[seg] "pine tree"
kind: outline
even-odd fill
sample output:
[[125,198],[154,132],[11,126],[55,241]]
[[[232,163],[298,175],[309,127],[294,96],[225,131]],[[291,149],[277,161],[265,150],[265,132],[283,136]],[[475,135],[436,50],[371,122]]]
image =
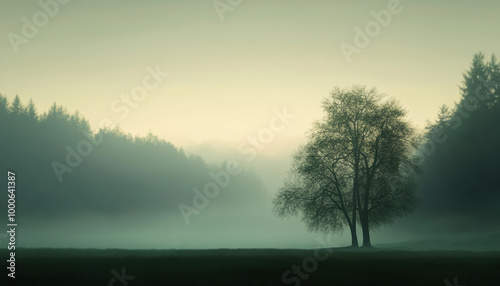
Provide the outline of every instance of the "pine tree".
[[[425,172],[420,181],[421,196],[429,210],[439,213],[465,213],[484,212],[486,218],[488,212],[492,213],[496,212],[493,206],[489,209],[484,207],[488,201],[494,201],[497,195],[500,181],[498,175],[498,162],[500,158],[500,113],[498,101],[500,82],[499,63],[494,55],[487,63],[483,54],[479,53],[474,56],[470,69],[464,73],[464,78],[461,88],[461,97],[459,102],[450,117],[448,109],[442,108],[435,123],[428,129],[427,138],[434,138],[432,152],[425,160]],[[438,126],[444,126],[444,132],[435,133],[439,130]]]
[[492,55],[490,62],[488,64],[490,75],[489,74],[491,86],[490,94],[491,94],[490,104],[490,108],[499,108],[500,104],[500,64],[497,60],[495,55]]
[[29,105],[28,103],[27,110],[27,115],[29,119],[35,122],[38,120],[38,115],[36,107],[32,99],[30,97]]
[[1,94],[0,95],[0,114],[4,115],[7,114],[9,108],[8,105],[8,101],[6,97]]
[[498,97],[500,90],[500,67],[494,54],[489,62],[485,62],[485,58],[483,53],[479,53],[474,56],[470,69],[464,75],[463,83],[461,89],[462,97],[458,107],[471,112],[481,108],[491,109],[494,106],[498,105]]
[[23,106],[21,101],[18,95],[16,95],[9,109],[9,111],[12,115],[17,116],[23,115],[25,112],[25,107]]

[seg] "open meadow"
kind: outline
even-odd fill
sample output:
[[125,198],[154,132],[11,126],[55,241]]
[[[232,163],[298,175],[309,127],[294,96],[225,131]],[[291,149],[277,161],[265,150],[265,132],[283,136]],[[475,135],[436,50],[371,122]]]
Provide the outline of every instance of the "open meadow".
[[[17,251],[17,267],[16,279],[17,285],[211,285],[455,285],[479,286],[497,285],[500,280],[500,252],[397,251],[383,250],[330,250],[322,249],[316,252],[321,258],[328,256],[323,262],[315,259],[315,250],[240,249],[202,250],[114,250],[38,249],[22,249]],[[127,278],[122,284],[113,274],[113,270]],[[301,267],[301,274],[297,275],[293,273],[293,265]],[[282,276],[289,270],[288,281],[283,281]],[[456,276],[458,284],[453,283]]]

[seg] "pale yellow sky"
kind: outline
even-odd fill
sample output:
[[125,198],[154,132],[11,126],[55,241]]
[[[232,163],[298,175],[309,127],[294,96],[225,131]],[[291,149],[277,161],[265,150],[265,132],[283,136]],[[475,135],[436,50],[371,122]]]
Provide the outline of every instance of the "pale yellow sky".
[[[348,63],[339,46],[343,42],[353,44],[356,27],[364,28],[373,18],[371,11],[386,10],[389,1],[347,1],[292,0],[282,1],[244,0],[220,19],[212,1],[74,1],[58,5],[57,10],[24,44],[13,47],[9,35],[23,36],[24,18],[33,23],[33,16],[44,10],[35,2],[2,1],[0,15],[2,22],[0,29],[0,92],[12,99],[17,93],[25,103],[31,98],[43,112],[55,101],[73,111],[77,109],[87,117],[95,129],[103,118],[110,118],[128,132],[144,135],[150,130],[176,145],[185,146],[214,141],[237,146],[238,142],[266,127],[273,116],[273,108],[286,108],[297,117],[280,135],[279,144],[267,151],[280,152],[284,147],[295,148],[314,119],[319,118],[321,101],[335,85],[348,87],[354,84],[366,84],[400,100],[414,122],[421,127],[436,114],[441,104],[451,104],[458,99],[462,73],[468,67],[474,53],[480,51],[499,54],[500,40],[498,36],[500,1],[401,1],[402,12],[392,15],[389,23]],[[170,76],[154,88],[122,120],[112,109],[112,104],[142,84],[148,68],[158,67]]]

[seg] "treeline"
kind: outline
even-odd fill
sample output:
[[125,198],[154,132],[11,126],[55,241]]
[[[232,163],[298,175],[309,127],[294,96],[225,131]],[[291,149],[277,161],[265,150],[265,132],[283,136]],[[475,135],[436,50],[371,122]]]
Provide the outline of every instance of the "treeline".
[[[5,96],[0,95],[0,163],[2,174],[10,170],[17,172],[17,190],[18,212],[20,216],[48,215],[61,216],[77,213],[87,213],[113,215],[138,211],[145,212],[171,212],[183,221],[178,205],[182,203],[192,206],[194,187],[203,191],[203,186],[215,180],[209,175],[226,169],[226,163],[219,165],[208,165],[198,156],[185,154],[182,150],[152,134],[143,137],[133,136],[117,129],[103,129],[93,132],[87,119],[77,112],[70,114],[65,108],[54,103],[48,111],[40,114],[32,100],[25,106],[17,95],[10,103]],[[262,198],[262,186],[252,174],[243,172],[239,175],[231,177],[227,189],[221,190],[221,194],[217,199],[217,204],[229,200],[246,204]]]
[[428,125],[424,144],[421,149],[424,162],[423,166],[425,171],[420,181],[420,191],[422,211],[432,215],[441,215],[450,219],[451,225],[454,218],[461,217],[461,222],[457,220],[457,225],[449,226],[460,229],[498,223],[500,215],[500,164],[500,67],[499,63],[494,55],[487,61],[483,53],[478,53],[474,57],[469,70],[463,74],[464,79],[460,88],[461,96],[458,102],[452,107],[442,106],[436,121]]

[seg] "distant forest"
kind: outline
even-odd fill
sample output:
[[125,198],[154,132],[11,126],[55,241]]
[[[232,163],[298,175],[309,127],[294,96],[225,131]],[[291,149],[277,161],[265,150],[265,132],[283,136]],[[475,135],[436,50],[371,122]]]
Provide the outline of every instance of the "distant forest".
[[[187,155],[180,149],[152,134],[142,137],[134,137],[117,129],[101,129],[93,132],[88,122],[79,112],[68,113],[64,107],[54,104],[45,113],[39,113],[33,101],[23,104],[18,96],[9,101],[6,96],[0,95],[0,159],[2,171],[12,170],[18,172],[18,188],[20,215],[50,215],[54,213],[72,213],[86,210],[111,215],[121,213],[131,208],[143,211],[170,210],[179,216],[178,203],[192,201],[194,187],[201,187],[211,180],[209,173],[223,169],[225,165],[208,165],[199,156]],[[436,120],[428,125],[425,131],[423,145],[416,148],[421,157],[423,172],[419,178],[419,210],[426,215],[443,215],[466,214],[472,220],[487,223],[498,223],[500,216],[500,107],[500,65],[494,56],[487,60],[483,54],[475,54],[469,70],[464,73],[464,80],[461,86],[461,96],[453,107],[442,106]],[[229,192],[218,200],[248,205],[262,200],[264,196],[263,187],[253,173],[246,172],[232,179]]]
[[[103,129],[93,132],[87,120],[77,112],[72,114],[67,112],[65,108],[54,103],[46,113],[40,114],[32,100],[25,106],[17,95],[10,103],[5,96],[0,95],[0,131],[2,135],[0,143],[0,159],[2,171],[12,170],[17,173],[18,216],[57,216],[87,212],[111,216],[138,211],[142,213],[171,212],[183,222],[178,206],[181,202],[192,206],[195,188],[202,190],[203,186],[214,180],[209,173],[216,173],[226,169],[227,161],[215,166],[205,163],[201,157],[194,155],[186,155],[184,151],[150,133],[144,137],[134,137],[121,131],[118,127],[114,129]],[[264,194],[262,185],[251,171],[242,171],[240,175],[231,177],[230,183],[219,198],[211,204],[223,204],[229,200],[239,200],[246,204],[263,199]],[[248,186],[253,186],[253,192],[248,191]]]

